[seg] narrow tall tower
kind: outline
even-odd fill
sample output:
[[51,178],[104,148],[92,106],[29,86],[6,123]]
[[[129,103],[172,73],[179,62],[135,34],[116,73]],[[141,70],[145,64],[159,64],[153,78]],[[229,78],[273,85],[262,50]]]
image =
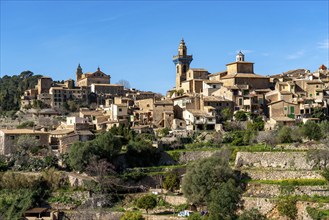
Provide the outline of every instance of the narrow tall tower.
[[76,75],[76,83],[81,79],[83,72],[82,73],[82,69],[80,65],[80,63],[77,68]]
[[184,39],[182,39],[179,45],[178,50],[178,55],[174,56],[173,57],[173,61],[176,67],[176,89],[180,88],[181,86],[182,81],[185,81],[186,79],[186,73],[188,70],[193,59],[192,55],[187,55],[187,48],[185,44]]

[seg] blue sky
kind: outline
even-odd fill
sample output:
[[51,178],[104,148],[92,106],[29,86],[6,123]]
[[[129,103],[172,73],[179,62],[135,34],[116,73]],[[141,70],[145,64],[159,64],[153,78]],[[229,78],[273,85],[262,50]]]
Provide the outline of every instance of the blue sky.
[[175,68],[171,57],[177,54],[177,47],[183,36],[188,48],[188,53],[193,55],[192,68],[204,68],[213,73],[225,70],[226,64],[234,61],[236,52],[240,50],[246,54],[246,61],[255,62],[255,72],[262,75],[277,74],[291,69],[304,68],[314,71],[322,64],[328,66],[329,10],[328,1],[162,1],[158,2],[146,1],[5,1],[1,0],[1,55],[0,76],[18,74],[25,70],[30,70],[36,74],[41,74],[52,77],[56,80],[61,79],[75,78],[76,67],[80,63],[84,72],[96,71],[98,64],[102,71],[111,75],[113,83],[126,78],[134,88],[164,93],[175,85]]

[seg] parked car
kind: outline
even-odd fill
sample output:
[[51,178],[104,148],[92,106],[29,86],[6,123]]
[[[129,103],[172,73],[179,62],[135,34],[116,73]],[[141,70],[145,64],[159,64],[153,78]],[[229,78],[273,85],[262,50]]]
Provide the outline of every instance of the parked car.
[[193,212],[188,210],[185,210],[178,213],[179,218],[180,217],[186,217],[190,216]]

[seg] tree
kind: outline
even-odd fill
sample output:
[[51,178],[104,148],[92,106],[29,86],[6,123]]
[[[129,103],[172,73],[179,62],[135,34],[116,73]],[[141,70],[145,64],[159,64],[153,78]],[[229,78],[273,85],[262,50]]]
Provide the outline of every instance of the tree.
[[142,215],[142,214],[134,212],[125,212],[124,215],[121,216],[120,220],[145,220],[145,219]]
[[131,88],[129,81],[122,79],[120,80],[116,83],[121,85],[124,86],[125,89],[127,89]]
[[278,129],[277,137],[278,139],[279,144],[280,143],[292,143],[292,139],[291,134],[292,130],[291,127],[285,126],[283,126]]
[[171,172],[167,174],[163,183],[164,188],[170,191],[174,191],[174,190],[179,188],[180,182],[180,180],[177,174],[178,173]]
[[100,156],[100,158],[105,158],[109,160],[110,160],[120,152],[122,148],[122,143],[119,137],[114,136],[114,135],[109,132],[106,132],[99,135],[92,141],[92,145],[94,146],[96,153],[96,154]]
[[263,143],[265,144],[265,148],[268,144],[272,149],[277,143],[277,139],[274,131],[261,131],[263,132],[259,132],[256,138],[257,142],[259,143]]
[[320,140],[322,138],[322,134],[321,129],[319,125],[313,121],[308,121],[303,125],[302,129],[304,136],[308,138],[310,140]]
[[110,173],[115,173],[113,165],[109,163],[106,159],[102,159],[98,160],[97,157],[94,156],[91,160],[86,169],[87,173],[92,176],[97,176],[95,177],[101,178],[104,176],[105,176]]
[[227,182],[223,182],[216,190],[216,188],[211,191],[210,197],[210,201],[208,202],[209,212],[210,213],[209,220],[227,219],[227,220],[236,218],[236,211],[240,206],[240,200],[242,193],[241,187],[237,187],[235,180],[231,178]]
[[236,121],[246,121],[248,117],[247,116],[247,115],[244,111],[240,110],[238,111],[234,114],[234,116]]
[[148,214],[148,210],[153,209],[157,206],[157,202],[155,197],[152,195],[146,195],[142,197],[137,200],[137,207],[143,209],[145,209],[147,214]]
[[38,147],[40,144],[38,140],[33,136],[26,135],[22,135],[17,138],[16,146],[17,150],[22,151],[28,151],[32,148],[34,147]]
[[208,201],[210,201],[210,196],[211,190],[216,189],[224,182],[226,182],[231,178],[235,178],[234,172],[230,167],[227,160],[225,160],[221,157],[217,156],[213,156],[211,157],[196,161],[188,166],[185,176],[184,175],[182,186],[183,192],[188,201],[194,204],[204,204]]
[[254,208],[253,208],[249,210],[246,210],[239,216],[238,220],[266,220],[267,218],[256,209]]
[[230,108],[223,108],[225,109],[221,110],[221,114],[220,114],[223,120],[224,121],[231,120],[233,116],[232,109]]
[[91,142],[84,142],[86,143],[81,142],[77,142],[71,145],[69,152],[69,163],[70,167],[77,171],[84,171],[94,154],[94,149],[90,143]]
[[320,120],[321,121],[328,120],[328,116],[324,113],[324,109],[319,107],[315,108],[311,116],[313,118],[319,118]]

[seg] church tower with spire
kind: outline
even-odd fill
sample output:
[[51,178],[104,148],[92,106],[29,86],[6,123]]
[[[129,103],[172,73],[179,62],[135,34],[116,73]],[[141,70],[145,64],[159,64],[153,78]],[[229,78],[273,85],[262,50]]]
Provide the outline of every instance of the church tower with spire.
[[185,44],[184,39],[182,39],[179,45],[178,50],[178,55],[177,55],[173,57],[173,61],[175,65],[176,69],[176,89],[180,88],[181,87],[181,83],[186,80],[186,73],[188,70],[193,59],[192,55],[187,55],[187,48]]
[[82,73],[82,69],[80,65],[80,63],[77,68],[76,75],[76,82],[78,82],[82,77],[83,71]]

